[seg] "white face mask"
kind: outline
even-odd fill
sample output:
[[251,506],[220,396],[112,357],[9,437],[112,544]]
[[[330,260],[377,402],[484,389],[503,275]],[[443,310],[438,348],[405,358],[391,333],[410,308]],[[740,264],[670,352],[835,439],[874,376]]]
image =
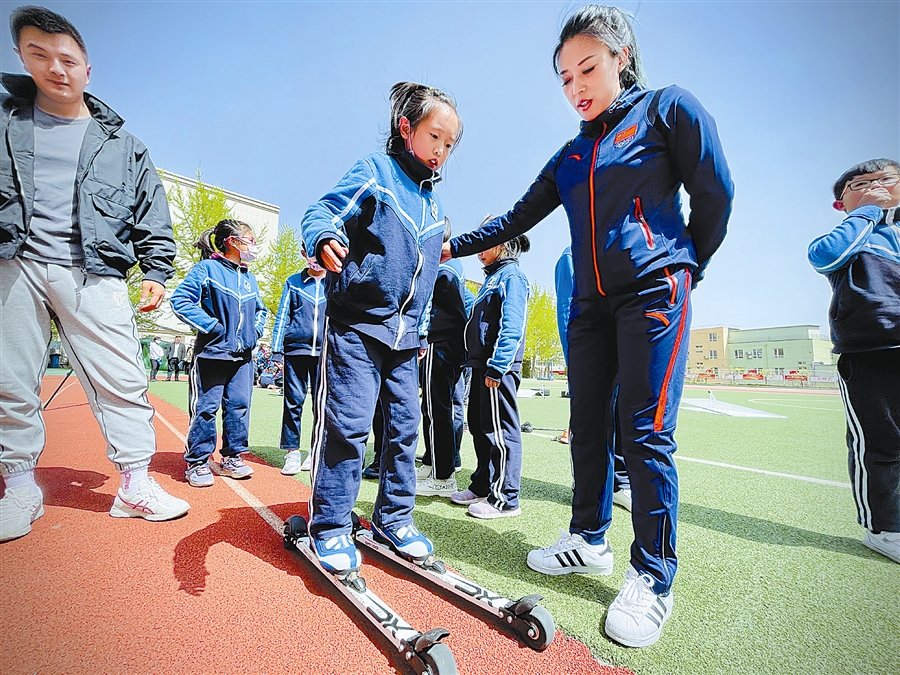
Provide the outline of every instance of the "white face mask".
[[250,262],[256,259],[259,254],[259,250],[257,244],[250,244],[247,246],[247,250],[240,250],[240,257],[243,262]]

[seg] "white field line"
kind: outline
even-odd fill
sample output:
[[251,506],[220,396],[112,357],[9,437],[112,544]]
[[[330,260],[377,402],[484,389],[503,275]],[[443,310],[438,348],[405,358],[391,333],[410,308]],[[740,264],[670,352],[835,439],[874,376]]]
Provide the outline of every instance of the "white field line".
[[[744,471],[766,475],[791,479],[800,481],[850,489],[852,484],[828,480],[808,477],[785,473],[747,467],[697,458],[688,457],[680,454],[674,454],[675,459],[698,463],[736,470]],[[538,436],[552,440],[557,437],[532,432],[527,435]]]
[[[283,524],[282,520],[246,488],[235,481],[225,479],[224,483],[238,495],[245,503],[256,511],[264,521],[266,521],[276,532],[280,537],[283,533]],[[186,444],[186,438],[179,430],[157,411],[155,415],[157,419],[165,425],[181,442]],[[210,463],[211,469],[217,474],[219,474],[217,465]]]

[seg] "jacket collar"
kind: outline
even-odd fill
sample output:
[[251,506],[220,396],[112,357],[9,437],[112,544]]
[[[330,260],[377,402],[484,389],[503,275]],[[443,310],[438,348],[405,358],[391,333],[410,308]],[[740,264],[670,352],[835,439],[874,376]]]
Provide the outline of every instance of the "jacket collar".
[[510,257],[496,260],[489,265],[484,267],[483,270],[486,276],[490,276],[505,266],[509,264],[515,263],[518,261],[514,258]]
[[[37,88],[31,76],[3,73],[0,77],[0,83],[16,100],[19,105],[26,103],[33,106],[37,91]],[[91,94],[84,92],[84,101],[93,119],[105,126],[115,128],[123,126],[125,122],[117,113],[99,99]]]
[[592,138],[598,138],[604,134],[604,127],[608,130],[616,126],[628,113],[634,106],[647,92],[636,85],[632,85],[629,89],[622,91],[610,106],[593,120],[581,122],[581,133]]
[[400,152],[402,153],[390,155],[398,164],[407,176],[422,188],[431,191],[433,190],[435,185],[441,180],[441,176],[437,171],[433,171],[410,153],[406,152]]

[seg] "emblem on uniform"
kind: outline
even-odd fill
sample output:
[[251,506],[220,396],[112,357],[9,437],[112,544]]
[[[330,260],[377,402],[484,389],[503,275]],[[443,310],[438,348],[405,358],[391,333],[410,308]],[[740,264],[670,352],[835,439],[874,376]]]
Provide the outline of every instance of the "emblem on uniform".
[[635,124],[630,127],[617,133],[614,138],[614,147],[618,149],[623,147],[633,140],[637,131],[638,125]]
[[244,278],[243,283],[244,288],[246,291],[250,291],[251,289],[251,287],[248,280]]
[[431,211],[432,215],[435,220],[438,218],[438,209],[437,202],[433,199],[429,199]]

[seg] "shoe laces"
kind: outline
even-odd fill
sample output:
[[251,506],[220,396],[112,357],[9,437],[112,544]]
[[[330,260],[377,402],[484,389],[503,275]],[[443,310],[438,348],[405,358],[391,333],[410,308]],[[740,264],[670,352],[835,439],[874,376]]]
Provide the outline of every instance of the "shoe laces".
[[3,499],[4,502],[8,499],[19,509],[25,510],[30,509],[34,509],[36,505],[42,499],[40,493],[36,491],[28,491],[21,489],[8,489]]
[[195,466],[192,470],[195,475],[202,476],[208,475],[212,473],[212,472],[208,464],[200,464],[202,465]]
[[330,538],[324,542],[324,546],[326,550],[332,551],[351,547],[352,544],[348,535],[339,535]]
[[412,525],[399,527],[395,534],[398,540],[403,541],[420,535],[419,531],[418,531],[414,525]]
[[639,574],[635,572],[626,575],[626,583],[614,602],[617,609],[637,620],[642,619],[658,596],[651,589],[653,579],[647,573]]
[[572,539],[577,536],[564,530],[560,532],[560,537],[556,542],[546,549],[548,554],[553,555],[560,552],[570,550],[578,546],[578,542]]

